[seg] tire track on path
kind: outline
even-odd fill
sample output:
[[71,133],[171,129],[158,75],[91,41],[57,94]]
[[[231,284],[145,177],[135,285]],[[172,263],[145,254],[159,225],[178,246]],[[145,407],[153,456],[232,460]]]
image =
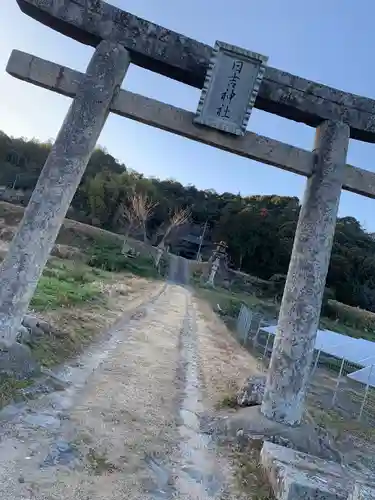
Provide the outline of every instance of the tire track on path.
[[201,389],[200,372],[200,363],[197,342],[197,330],[195,314],[195,310],[192,304],[190,292],[186,290],[186,313],[180,335],[180,362],[183,368],[183,380],[179,414],[179,424],[178,428],[180,437],[179,450],[179,466],[176,481],[176,486],[179,492],[179,498],[206,500],[222,498],[224,493],[224,479],[217,466],[215,448],[209,436],[201,432],[200,425],[200,417],[205,411]]
[[[160,480],[164,476],[164,483],[160,482],[160,488],[154,498],[162,500],[180,499],[193,500],[218,500],[224,498],[225,490],[224,479],[217,466],[215,447],[208,435],[201,432],[200,427],[200,418],[205,409],[201,388],[200,363],[197,339],[197,325],[194,307],[192,303],[191,292],[183,285],[187,285],[189,275],[188,268],[188,261],[182,258],[172,257],[169,279],[174,281],[173,289],[185,295],[185,310],[179,335],[179,359],[176,378],[176,385],[178,389],[178,399],[176,407],[176,418],[178,434],[178,444],[171,459],[170,469],[174,472],[168,474],[167,468],[160,468],[164,473],[159,475]],[[165,480],[169,477],[169,481]]]

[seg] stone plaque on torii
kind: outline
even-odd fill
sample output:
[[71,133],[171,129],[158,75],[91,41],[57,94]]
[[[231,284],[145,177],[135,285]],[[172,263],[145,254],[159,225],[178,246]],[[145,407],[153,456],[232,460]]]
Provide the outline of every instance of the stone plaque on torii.
[[[6,71],[18,78],[74,99],[44,167],[18,230],[0,270],[0,338],[5,346],[14,343],[19,326],[26,311],[68,208],[109,112],[115,113],[218,148],[308,177],[280,312],[278,327],[261,411],[269,418],[292,425],[301,421],[307,384],[332,244],[341,190],[345,189],[375,199],[375,174],[346,164],[349,137],[375,143],[375,101],[343,92],[309,81],[270,67],[264,68],[265,58],[260,59],[243,49],[242,59],[251,77],[244,87],[233,89],[241,92],[241,106],[232,106],[229,116],[217,102],[219,85],[215,87],[215,70],[211,60],[216,53],[211,47],[130,14],[100,0],[16,0],[25,13],[52,28],[80,42],[97,47],[85,74],[80,73],[22,52],[13,51]],[[130,62],[203,90],[197,114],[119,89]],[[246,131],[245,127],[252,106],[317,128],[314,150],[310,152]],[[229,58],[232,64],[217,65],[218,82],[227,82],[234,70],[232,54]],[[228,103],[229,95],[226,86],[220,93],[226,93],[224,101]],[[239,60],[237,52],[233,60]]]
[[256,99],[265,70],[265,64],[268,58],[259,54],[222,42],[217,41],[214,47],[205,80],[194,123],[208,126],[235,135],[244,136],[252,109]]

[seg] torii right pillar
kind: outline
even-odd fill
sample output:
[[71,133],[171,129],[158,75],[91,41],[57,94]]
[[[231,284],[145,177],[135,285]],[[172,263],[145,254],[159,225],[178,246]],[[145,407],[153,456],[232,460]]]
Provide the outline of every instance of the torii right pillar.
[[314,149],[314,161],[313,172],[307,183],[295,236],[292,254],[279,315],[277,330],[261,410],[266,417],[272,420],[292,426],[300,424],[304,411],[306,391],[309,379],[323,296],[330,258],[346,162],[350,131],[348,125],[341,122],[325,121],[317,128]]

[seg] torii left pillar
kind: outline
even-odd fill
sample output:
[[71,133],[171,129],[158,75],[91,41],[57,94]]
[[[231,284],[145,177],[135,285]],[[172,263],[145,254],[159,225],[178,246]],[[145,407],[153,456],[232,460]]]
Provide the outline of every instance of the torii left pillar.
[[77,92],[38,180],[17,232],[13,239],[0,269],[0,347],[11,347],[16,340],[18,331],[54,244],[65,216],[108,116],[111,102],[119,90],[130,63],[130,56],[126,49],[118,44],[103,40],[95,50],[84,77],[77,87]]

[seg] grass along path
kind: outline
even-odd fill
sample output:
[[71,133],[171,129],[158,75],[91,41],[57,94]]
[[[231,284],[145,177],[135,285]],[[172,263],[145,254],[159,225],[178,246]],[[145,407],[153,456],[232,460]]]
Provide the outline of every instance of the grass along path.
[[31,303],[31,309],[38,311],[43,311],[78,305],[83,303],[88,304],[96,301],[100,301],[101,297],[100,283],[113,280],[113,276],[110,273],[95,269],[80,263],[73,262],[68,260],[52,259],[48,264],[39,282],[35,293]]
[[[49,261],[39,282],[30,306],[31,314],[51,324],[51,333],[47,334],[32,336],[28,344],[31,349],[33,356],[40,364],[48,368],[52,368],[78,355],[97,338],[99,334],[106,330],[130,307],[136,306],[140,299],[147,294],[161,287],[161,282],[147,277],[139,277],[128,272],[112,272],[86,265],[81,262],[53,258]],[[8,376],[0,376],[0,407],[4,406],[17,396],[21,390],[28,386],[33,381],[27,380],[20,381]]]

